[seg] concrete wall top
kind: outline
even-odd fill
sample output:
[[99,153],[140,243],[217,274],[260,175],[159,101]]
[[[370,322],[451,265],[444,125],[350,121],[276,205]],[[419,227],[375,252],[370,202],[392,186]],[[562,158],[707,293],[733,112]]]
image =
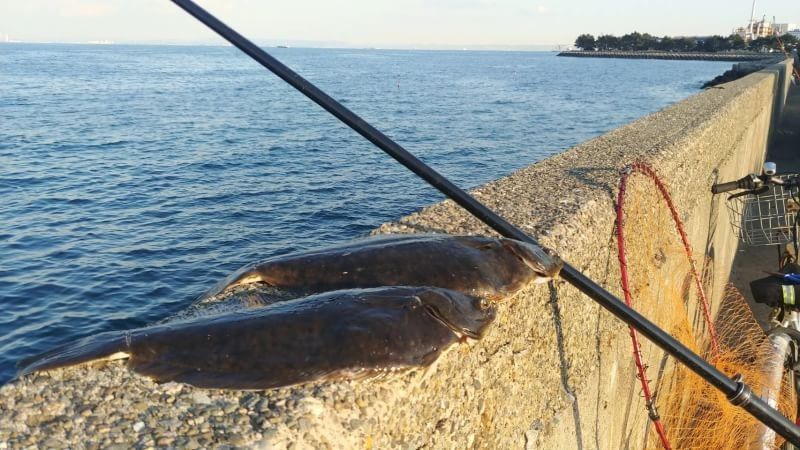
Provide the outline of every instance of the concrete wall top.
[[[524,446],[610,448],[641,443],[646,420],[644,408],[629,402],[627,409],[616,406],[614,392],[636,392],[629,369],[629,351],[620,343],[627,339],[626,327],[572,288],[562,282],[533,286],[499,306],[498,317],[487,337],[471,346],[460,346],[441,358],[435,370],[387,377],[380,380],[314,384],[265,392],[231,392],[197,389],[173,383],[159,385],[128,372],[120,362],[98,367],[79,367],[27,377],[0,388],[0,442],[34,443],[44,430],[58,442],[83,442],[87,447],[112,445],[167,446],[226,444],[235,446],[343,448],[519,448]],[[763,156],[776,100],[785,87],[789,66],[785,63],[704,92],[472,191],[481,201],[615,293],[619,294],[615,255],[611,250],[614,216],[613,205],[620,169],[638,159],[654,166],[667,182],[678,208],[693,228],[691,235],[698,255],[713,241],[717,244],[717,270],[728,270],[735,246],[729,234],[709,230],[709,214],[714,214],[709,187],[718,178],[725,182],[757,169]],[[436,232],[458,234],[492,234],[486,227],[448,200],[379,228],[378,233]]]

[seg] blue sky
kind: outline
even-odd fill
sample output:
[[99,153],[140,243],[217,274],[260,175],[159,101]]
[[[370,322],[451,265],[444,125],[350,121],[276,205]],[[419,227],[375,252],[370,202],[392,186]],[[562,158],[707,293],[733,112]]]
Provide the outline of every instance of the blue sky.
[[[622,34],[635,30],[660,35],[729,34],[735,26],[744,25],[750,17],[751,1],[621,0],[530,0],[346,0],[198,0],[200,4],[258,43],[321,46],[423,48],[520,48],[551,47],[572,43],[577,35],[584,32]],[[122,43],[221,43],[218,39],[168,0],[0,0],[0,41],[7,34],[11,40],[45,42],[80,42],[106,40]],[[763,0],[756,3],[756,15],[776,16],[777,22],[800,23],[800,0]]]

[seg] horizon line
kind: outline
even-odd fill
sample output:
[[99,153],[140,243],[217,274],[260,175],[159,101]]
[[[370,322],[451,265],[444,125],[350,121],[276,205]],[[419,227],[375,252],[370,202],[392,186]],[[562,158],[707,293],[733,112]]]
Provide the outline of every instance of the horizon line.
[[[456,51],[559,51],[572,48],[574,44],[478,44],[466,45],[456,44],[446,45],[438,44],[402,45],[393,44],[385,45],[356,45],[344,42],[309,41],[289,40],[283,41],[270,39],[262,42],[253,41],[260,47],[285,48],[330,49],[371,50],[411,50]],[[28,44],[51,45],[85,45],[108,46],[120,45],[141,46],[187,46],[210,47],[228,47],[233,45],[227,42],[195,41],[118,41],[100,39],[80,41],[47,41],[5,40],[0,39],[0,44]]]

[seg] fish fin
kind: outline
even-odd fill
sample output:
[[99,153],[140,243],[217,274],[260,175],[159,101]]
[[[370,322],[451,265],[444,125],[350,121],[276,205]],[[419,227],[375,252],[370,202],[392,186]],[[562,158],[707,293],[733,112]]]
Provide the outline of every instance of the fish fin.
[[258,390],[289,387],[308,383],[331,382],[348,380],[369,382],[406,371],[407,368],[398,368],[394,370],[370,369],[345,369],[329,371],[322,370],[306,372],[302,375],[294,374],[283,376],[269,373],[262,370],[233,372],[223,371],[204,370],[170,362],[154,361],[144,361],[133,358],[128,362],[128,367],[138,374],[149,377],[157,382],[164,382],[171,381],[180,382],[203,388],[223,389]]
[[130,355],[126,352],[127,344],[126,334],[122,332],[108,332],[84,338],[43,353],[19,361],[17,365],[20,369],[17,378],[34,372],[82,364],[97,360],[126,358]]
[[194,301],[198,302],[212,298],[238,286],[259,282],[265,282],[261,274],[256,270],[257,266],[253,265],[248,265],[238,270],[229,276],[215,284],[207,291]]
[[332,373],[327,376],[322,378],[323,381],[338,381],[342,380],[359,381],[368,384],[378,382],[411,372],[418,370],[421,367],[413,366],[398,366],[398,367],[375,369],[348,369],[342,370]]
[[[438,371],[438,367],[440,363],[451,351],[459,345],[455,344],[452,344],[443,348],[428,365],[421,367],[422,371],[421,376],[417,379],[418,386],[423,384],[428,380]],[[465,338],[459,338],[458,343],[463,343],[467,342],[466,336]]]
[[427,381],[431,379],[436,372],[438,368],[439,359],[427,366],[420,368],[421,370],[417,371],[417,373],[412,382],[412,385],[416,388],[421,388]]
[[156,382],[182,382],[199,388],[222,389],[260,390],[286,387],[303,384],[309,382],[334,380],[342,378],[336,376],[338,372],[322,371],[311,371],[300,374],[296,372],[287,373],[273,372],[262,370],[241,370],[235,371],[205,367],[168,360],[156,359],[150,360],[135,356],[128,361],[128,368],[139,374],[150,378]]
[[507,298],[517,294],[515,293],[517,292],[508,293],[505,292],[501,293],[496,293],[490,294],[485,296],[486,300],[492,304],[500,303],[501,302]]

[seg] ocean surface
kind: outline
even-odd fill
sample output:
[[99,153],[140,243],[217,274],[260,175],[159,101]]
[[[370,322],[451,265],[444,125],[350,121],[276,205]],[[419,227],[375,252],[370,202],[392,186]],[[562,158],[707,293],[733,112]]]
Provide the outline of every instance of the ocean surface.
[[[0,384],[14,376],[15,361],[84,335],[147,325],[183,309],[214,283],[246,263],[276,255],[347,241],[364,235],[377,226],[440,200],[442,196],[339,122],[232,47],[122,46],[0,44],[0,309]],[[406,51],[275,48],[270,52],[462,187],[471,188],[535,162],[698,92],[701,84],[729,68],[730,63],[707,62],[559,58],[548,52]]]

